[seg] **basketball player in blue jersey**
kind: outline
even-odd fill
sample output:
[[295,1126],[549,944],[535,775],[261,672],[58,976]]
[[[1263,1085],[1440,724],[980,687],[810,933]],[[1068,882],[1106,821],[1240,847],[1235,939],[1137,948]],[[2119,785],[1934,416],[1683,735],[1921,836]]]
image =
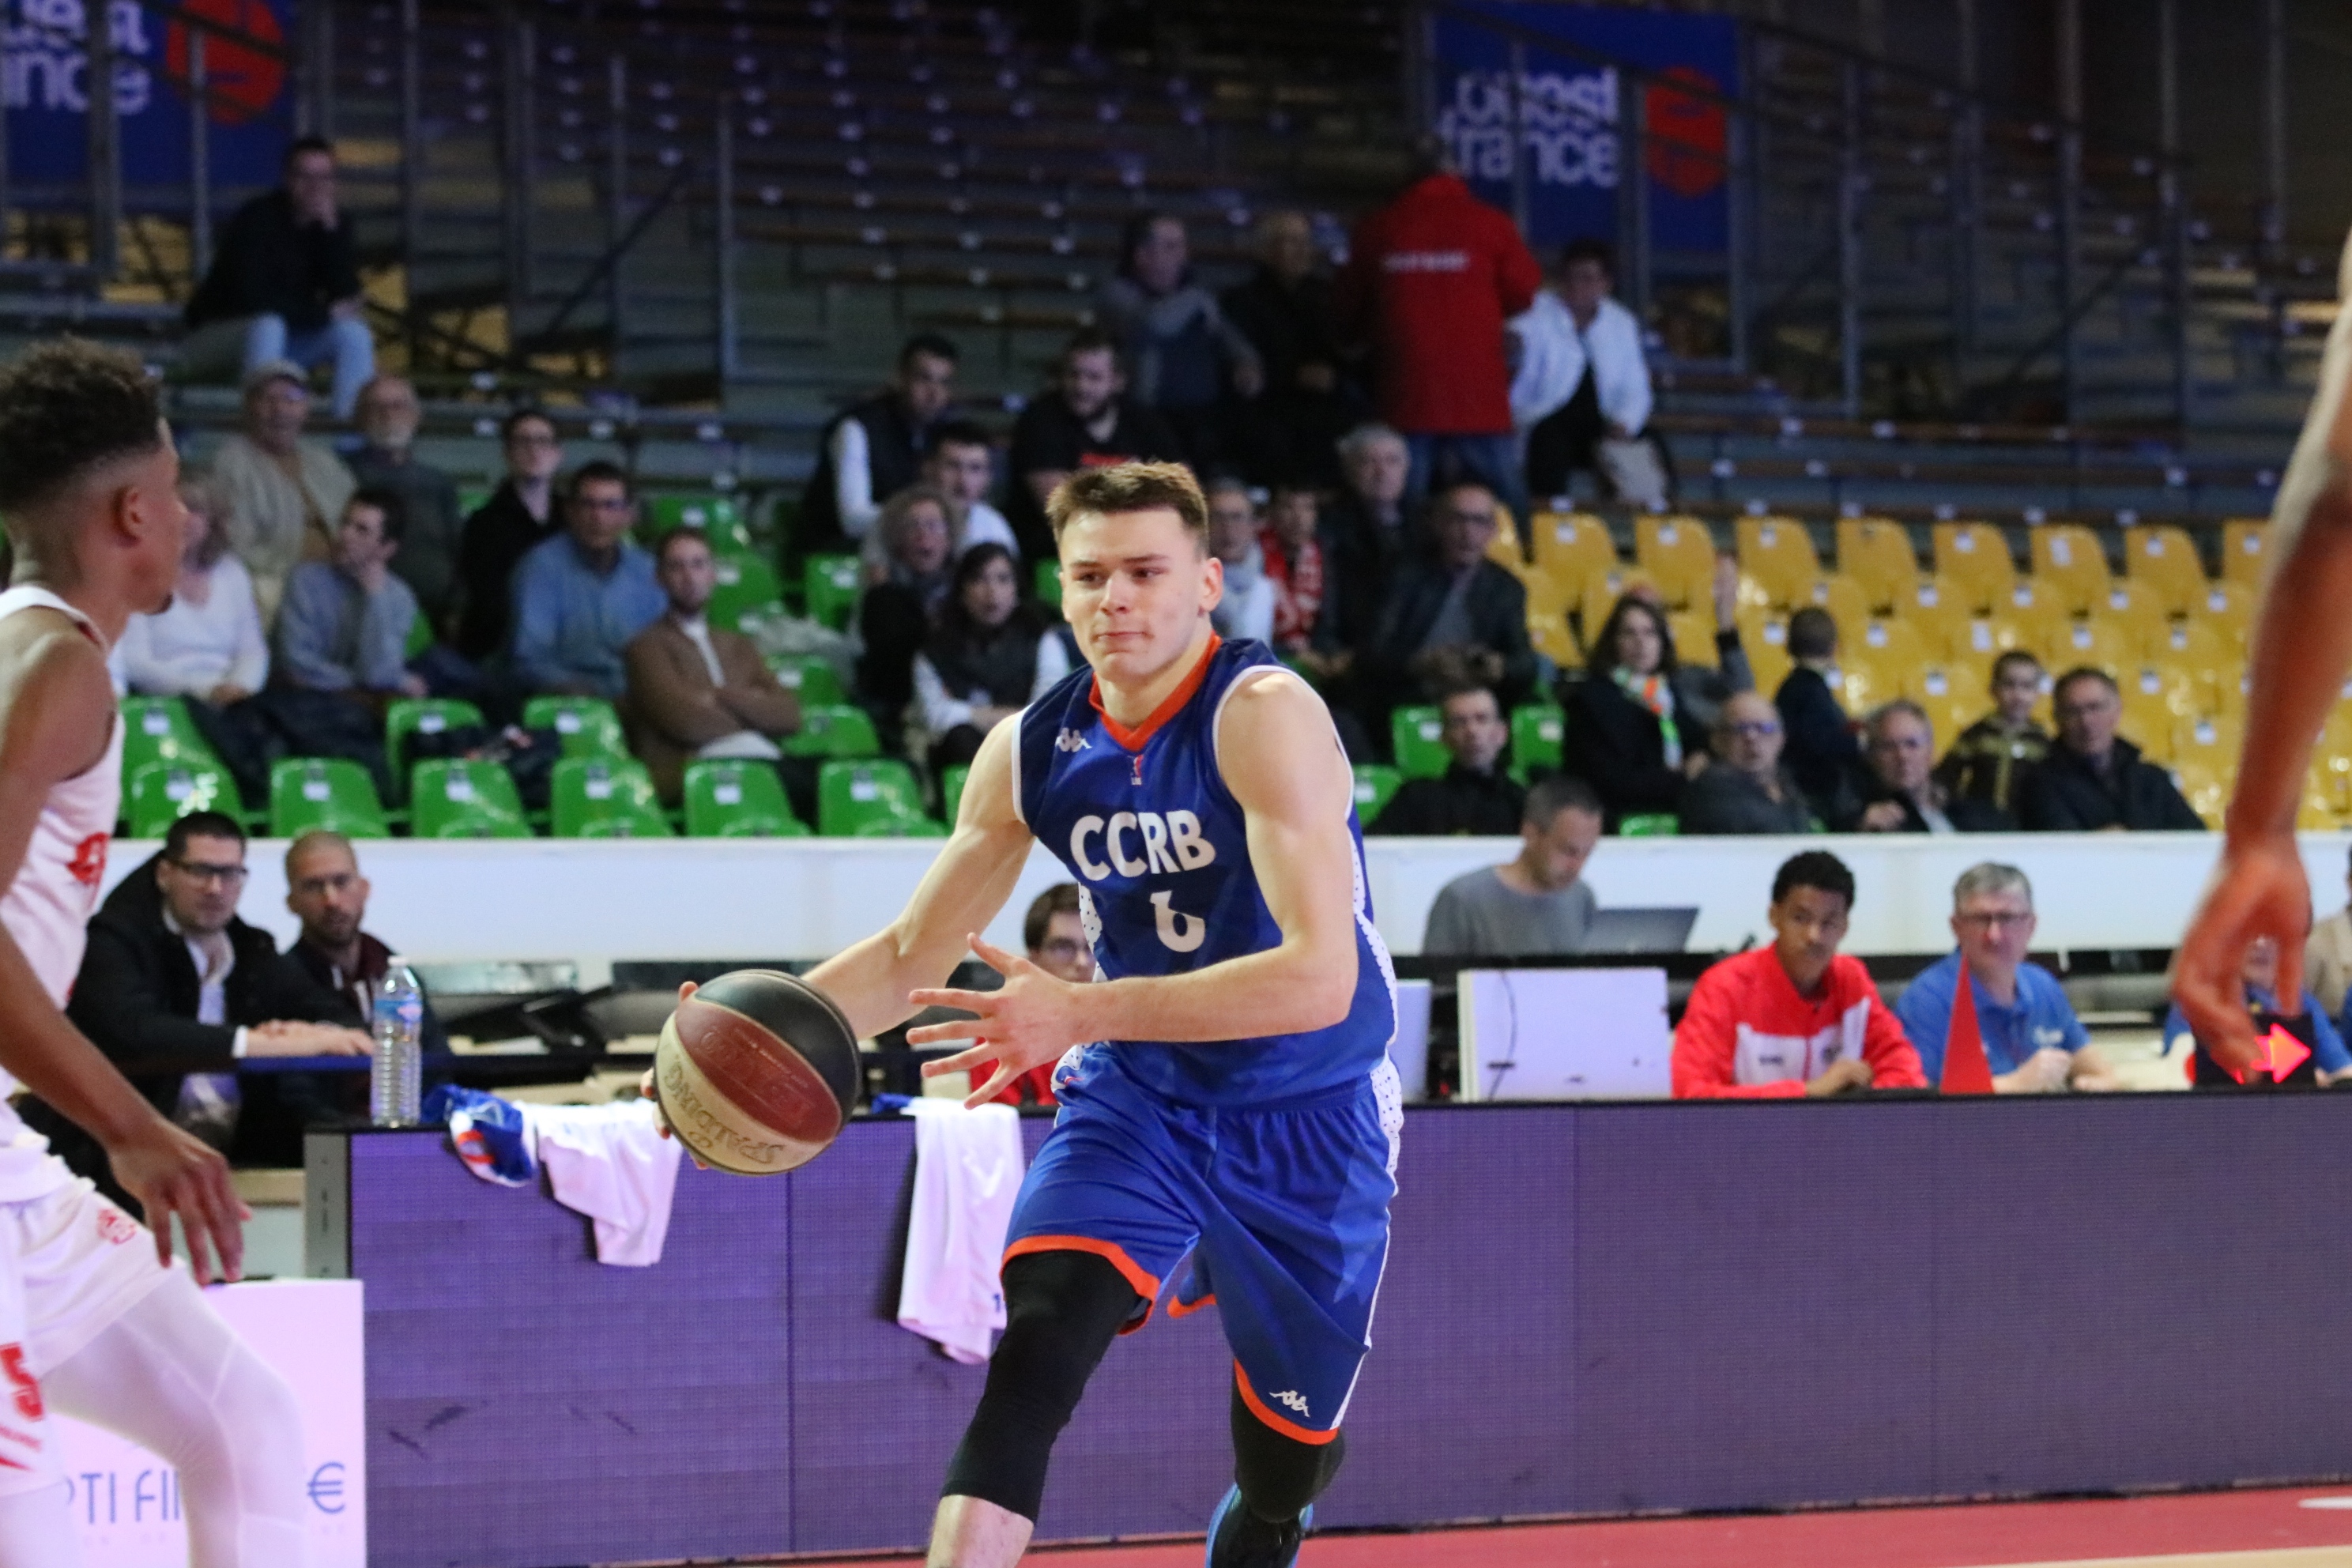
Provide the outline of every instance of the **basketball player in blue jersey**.
[[[1394,1028],[1393,976],[1369,907],[1349,768],[1320,699],[1257,642],[1221,643],[1210,626],[1223,570],[1206,546],[1206,501],[1182,466],[1137,463],[1079,473],[1050,498],[1068,616],[1089,663],[990,734],[974,761],[953,834],[898,921],[808,975],[867,1037],[932,1004],[971,1010],[979,1019],[913,1031],[912,1044],[975,1039],[970,1049],[926,1067],[931,1075],[996,1065],[967,1103],[985,1104],[1022,1072],[1052,1061],[1062,1110],[1019,1194],[1003,1273],[1008,1319],[980,1405],[946,1478],[928,1562],[935,1568],[1002,1568],[1019,1560],[1034,1528],[1051,1447],[1114,1336],[1140,1328],[1181,1265],[1171,1312],[1216,1304],[1236,1360],[1231,1418],[1237,1481],[1213,1515],[1207,1561],[1214,1568],[1282,1568],[1295,1562],[1314,1500],[1338,1471],[1343,1419],[1364,1352],[1385,1256],[1401,1104],[1386,1054]],[[1035,838],[1062,859],[1078,882],[1097,979],[1071,984],[974,935],[1004,905]],[[932,989],[970,948],[1005,974],[1003,988],[987,994]]]

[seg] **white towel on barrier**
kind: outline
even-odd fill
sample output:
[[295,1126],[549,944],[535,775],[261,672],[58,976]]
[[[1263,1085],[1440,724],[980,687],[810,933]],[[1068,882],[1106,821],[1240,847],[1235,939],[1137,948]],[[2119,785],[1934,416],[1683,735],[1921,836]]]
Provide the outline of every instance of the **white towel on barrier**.
[[999,1274],[1013,1203],[1025,1169],[1018,1116],[1010,1106],[993,1104],[969,1110],[954,1100],[920,1098],[906,1108],[917,1119],[915,1188],[898,1317],[900,1326],[939,1343],[950,1358],[964,1364],[980,1364],[989,1358],[992,1335],[1007,1322]]
[[548,1173],[556,1200],[593,1219],[599,1261],[610,1265],[648,1267],[659,1262],[666,1240],[682,1146],[659,1135],[650,1100],[593,1106],[520,1105],[539,1161]]

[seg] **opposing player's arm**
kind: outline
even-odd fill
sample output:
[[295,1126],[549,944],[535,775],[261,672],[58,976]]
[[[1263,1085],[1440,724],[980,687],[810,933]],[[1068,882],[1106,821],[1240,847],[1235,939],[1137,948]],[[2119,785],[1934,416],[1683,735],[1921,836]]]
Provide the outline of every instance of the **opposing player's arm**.
[[[2310,906],[2309,889],[2293,830],[2311,750],[2352,664],[2352,308],[2339,312],[2328,343],[2317,393],[2274,506],[2265,587],[2252,641],[2247,721],[2220,863],[2174,963],[2173,984],[2178,1003],[2219,1061],[2241,1071],[2253,1061],[2255,1042],[2238,982],[2245,947],[2256,936],[2270,934],[2280,945],[2279,991],[2296,994]],[[2352,273],[2352,245],[2347,245],[2345,270]]]
[[[180,1216],[197,1279],[208,1277],[210,1253],[217,1249],[224,1277],[236,1279],[241,1268],[243,1210],[221,1155],[164,1120],[81,1033],[57,1010],[15,937],[0,925],[0,1067],[99,1141],[110,1158],[117,1179],[142,1205],[163,1260],[168,1261],[173,1215]],[[80,633],[34,630],[35,616],[13,616],[15,635],[0,645],[0,888],[11,883],[22,867],[50,789],[104,760],[107,731],[91,718],[111,714],[114,701],[102,655]]]
[[928,1077],[998,1061],[997,1078],[975,1089],[970,1103],[982,1103],[1015,1074],[1052,1059],[1070,1045],[1109,1037],[1201,1044],[1251,1035],[1303,1033],[1332,1026],[1347,1016],[1357,982],[1354,848],[1347,826],[1353,780],[1319,698],[1294,677],[1272,675],[1254,679],[1226,701],[1216,739],[1221,772],[1244,815],[1252,868],[1282,940],[1275,947],[1182,974],[1073,985],[976,941],[973,949],[1007,975],[1006,985],[993,993],[918,992],[917,1003],[964,1007],[981,1015],[978,1022],[940,1025],[909,1032],[912,1045],[981,1037],[972,1049],[925,1066]]
[[805,977],[840,1005],[857,1037],[869,1037],[902,1022],[919,1009],[909,993],[942,983],[966,953],[970,934],[982,929],[1003,908],[1025,864],[1033,837],[1016,811],[1013,754],[1019,725],[1010,719],[991,729],[974,759],[951,835],[898,918],[880,932],[848,948]]

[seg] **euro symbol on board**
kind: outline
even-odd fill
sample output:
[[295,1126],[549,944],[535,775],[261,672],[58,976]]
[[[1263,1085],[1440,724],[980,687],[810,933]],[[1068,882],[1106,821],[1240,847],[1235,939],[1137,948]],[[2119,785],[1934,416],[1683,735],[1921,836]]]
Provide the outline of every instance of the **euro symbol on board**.
[[309,1496],[315,1506],[322,1512],[335,1515],[344,1511],[346,1505],[343,1500],[345,1466],[341,1462],[327,1461],[314,1470],[308,1484]]

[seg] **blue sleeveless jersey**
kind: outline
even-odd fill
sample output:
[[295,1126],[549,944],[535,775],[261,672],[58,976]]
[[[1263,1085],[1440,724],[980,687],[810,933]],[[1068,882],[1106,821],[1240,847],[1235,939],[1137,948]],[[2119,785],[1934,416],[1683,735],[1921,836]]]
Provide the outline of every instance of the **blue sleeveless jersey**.
[[[1115,739],[1093,702],[1093,673],[1082,666],[1024,711],[1015,752],[1015,794],[1023,818],[1037,839],[1063,861],[1082,890],[1084,921],[1099,971],[1107,979],[1178,974],[1277,947],[1281,940],[1249,858],[1244,814],[1222,777],[1215,753],[1214,729],[1224,699],[1245,670],[1279,664],[1261,642],[1241,641],[1217,645],[1193,695],[1130,751]],[[1360,833],[1351,805],[1348,821],[1354,862],[1358,962],[1355,991],[1347,1017],[1328,1028],[1302,1034],[1258,1035],[1238,1016],[1232,1041],[1216,1043],[1109,1042],[1121,1071],[1172,1101],[1246,1109],[1357,1087],[1384,1060],[1395,1027],[1394,981],[1389,954],[1372,923]]]

